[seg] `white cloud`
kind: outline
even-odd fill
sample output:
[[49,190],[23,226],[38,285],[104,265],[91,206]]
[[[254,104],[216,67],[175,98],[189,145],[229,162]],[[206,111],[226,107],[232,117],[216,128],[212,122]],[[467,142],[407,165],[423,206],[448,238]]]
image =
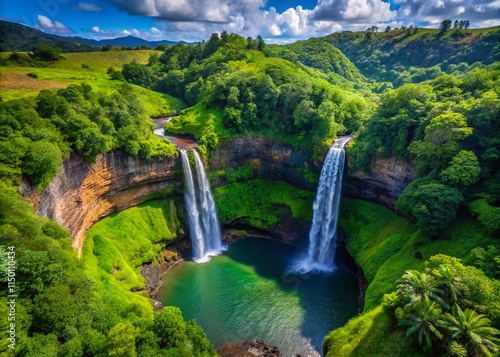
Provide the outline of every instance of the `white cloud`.
[[103,10],[103,8],[94,4],[90,3],[80,2],[79,1],[78,6],[72,8],[76,10],[81,10],[95,12],[99,12]]
[[153,39],[163,39],[182,40],[190,42],[208,39],[212,33],[225,30],[247,36],[255,37],[259,34],[268,39],[279,37],[282,43],[291,38],[299,39],[322,36],[339,30],[363,30],[374,25],[384,29],[388,25],[426,23],[433,27],[438,27],[440,22],[446,18],[470,20],[472,26],[488,26],[500,24],[500,0],[391,0],[401,5],[398,10],[391,10],[388,0],[318,0],[314,9],[305,9],[300,6],[288,9],[280,13],[274,7],[264,10],[266,0],[108,0],[119,8],[133,14],[157,18],[158,20],[154,27],[144,32],[131,33],[135,36]]
[[74,31],[62,23],[58,21],[53,21],[47,17],[43,15],[38,15],[37,18],[37,23],[35,26],[36,28],[41,30],[45,32],[57,34],[66,34],[73,33]]
[[445,19],[457,20],[470,20],[472,27],[484,27],[500,25],[500,0],[437,0],[429,1],[407,0],[398,0],[401,5],[398,11],[399,17],[401,19],[405,18],[409,21],[414,21],[427,22],[432,27],[438,27],[441,22]]

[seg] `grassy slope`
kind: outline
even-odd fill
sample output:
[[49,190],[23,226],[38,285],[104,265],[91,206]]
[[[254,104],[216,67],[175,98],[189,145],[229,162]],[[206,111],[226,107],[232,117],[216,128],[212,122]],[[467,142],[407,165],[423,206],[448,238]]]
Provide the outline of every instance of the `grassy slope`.
[[[474,248],[479,246],[498,245],[472,217],[468,216],[459,217],[451,226],[445,235],[440,240],[433,240],[419,232],[415,225],[403,218],[398,216],[388,209],[372,203],[359,200],[344,199],[339,225],[349,236],[347,246],[349,251],[362,268],[370,285],[367,291],[365,307],[365,311],[369,311],[379,304],[384,293],[395,290],[395,281],[401,277],[407,269],[423,269],[425,261],[433,255],[440,253],[463,258]],[[421,259],[416,256],[418,251],[421,255]]]
[[166,243],[176,237],[177,230],[180,225],[175,207],[172,201],[163,200],[149,202],[109,216],[93,225],[87,234],[83,250],[82,258],[84,269],[88,277],[97,284],[100,294],[118,311],[123,311],[123,305],[133,303],[145,315],[152,315],[152,310],[149,299],[145,296],[130,291],[144,288],[144,281],[140,273],[140,266],[144,263],[154,260]]
[[[162,53],[157,51],[143,50],[133,51],[119,51],[76,53],[65,53],[63,59],[43,68],[25,67],[0,67],[0,86],[3,100],[15,99],[35,95],[42,89],[57,89],[64,88],[71,84],[89,83],[96,91],[108,93],[115,91],[122,86],[123,82],[110,80],[107,71],[110,66],[119,71],[123,64],[129,63],[134,60],[138,63],[143,64],[147,63],[151,53]],[[150,116],[155,117],[174,112],[185,107],[184,103],[168,95],[155,92],[132,84],[135,92],[143,103]],[[27,76],[28,73],[36,73],[39,78],[35,79]],[[7,58],[11,53],[0,53],[1,58]],[[83,69],[82,65],[90,67]]]
[[327,357],[364,357],[381,356],[379,357],[396,356],[415,357],[422,356],[421,352],[413,349],[410,344],[400,342],[405,338],[403,331],[391,331],[392,323],[388,315],[383,310],[380,306],[371,311],[358,317],[352,319],[343,327],[331,332],[326,338],[323,347],[323,351],[329,351],[324,355]]
[[[347,248],[363,270],[367,279],[370,284],[366,292],[364,314],[354,318],[343,327],[331,332],[325,340],[324,347],[328,352],[327,357],[348,356],[419,356],[418,352],[409,345],[400,341],[405,338],[403,332],[392,330],[392,322],[379,305],[384,294],[395,290],[395,283],[407,269],[423,269],[425,260],[436,254],[440,253],[463,258],[474,248],[479,246],[498,245],[472,217],[465,215],[456,220],[441,240],[432,240],[419,232],[412,223],[398,216],[388,209],[372,203],[359,200],[343,199],[339,225],[348,235]],[[422,258],[417,258],[416,252],[420,253]]]

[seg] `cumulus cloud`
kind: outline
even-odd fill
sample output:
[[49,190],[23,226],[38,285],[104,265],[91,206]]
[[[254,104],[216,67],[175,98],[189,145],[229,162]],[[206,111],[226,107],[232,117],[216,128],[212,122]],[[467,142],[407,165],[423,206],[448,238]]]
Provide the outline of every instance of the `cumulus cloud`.
[[47,17],[43,15],[38,15],[37,18],[37,23],[35,26],[36,28],[41,30],[45,32],[57,34],[66,34],[73,33],[74,31],[62,23],[58,21],[53,21]]
[[449,19],[453,20],[458,19],[469,20],[474,27],[485,27],[489,26],[500,25],[500,0],[433,0],[429,1],[409,0],[399,0],[400,6],[398,13],[400,18],[405,18],[409,20],[425,22],[429,24],[429,26],[436,27],[445,19]]
[[[384,28],[388,24],[421,24],[437,27],[443,19],[469,19],[473,26],[488,26],[500,24],[500,0],[391,0],[399,6],[398,10],[392,10],[388,0],[318,0],[314,9],[305,9],[299,6],[279,12],[273,7],[265,8],[266,0],[107,0],[119,8],[131,14],[157,18],[158,22],[155,28],[163,30],[167,39],[177,39],[190,42],[208,38],[211,33],[225,30],[247,36],[255,37],[260,34],[266,39],[279,38],[285,41],[290,38],[302,39],[314,36],[322,36],[339,30],[363,30],[374,25]],[[154,31],[148,30],[148,37],[154,36]]]
[[103,10],[103,8],[94,4],[91,3],[79,2],[78,5],[79,6],[73,7],[73,9],[78,10],[88,11],[95,12],[99,12]]
[[375,22],[381,22],[391,20],[396,17],[396,11],[391,11],[389,3],[378,0],[319,0],[317,5],[314,10],[313,18],[317,20],[336,21],[344,23]]
[[175,37],[179,36],[186,41],[194,41],[208,38],[211,33],[224,30],[254,37],[260,34],[266,38],[278,37],[287,38],[305,38],[313,36],[319,36],[344,29],[353,27],[364,27],[373,25],[381,21],[390,21],[396,17],[396,12],[389,9],[389,4],[380,0],[319,0],[315,8],[311,10],[298,6],[279,13],[273,7],[263,10],[266,0],[108,0],[119,8],[131,14],[153,17],[164,21],[163,26],[167,33],[175,32]]

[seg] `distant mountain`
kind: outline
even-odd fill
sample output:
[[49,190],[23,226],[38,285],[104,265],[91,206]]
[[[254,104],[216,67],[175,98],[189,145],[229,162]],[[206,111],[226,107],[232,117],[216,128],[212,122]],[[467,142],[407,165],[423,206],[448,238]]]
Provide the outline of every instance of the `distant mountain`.
[[41,43],[47,44],[61,48],[63,52],[81,52],[98,51],[101,47],[105,45],[125,47],[136,47],[145,45],[154,48],[161,44],[172,45],[178,42],[165,40],[159,41],[149,41],[132,36],[110,39],[98,40],[100,41],[75,36],[67,37],[44,33],[38,30],[21,24],[4,21],[0,21],[0,52],[7,51],[31,51],[34,45]]
[[149,41],[136,37],[132,36],[128,36],[124,37],[115,38],[111,39],[95,40],[79,37],[68,37],[66,38],[78,43],[102,47],[102,46],[107,45],[125,47],[136,47],[144,45],[154,48],[160,44],[173,45],[178,42],[165,40],[159,41]]

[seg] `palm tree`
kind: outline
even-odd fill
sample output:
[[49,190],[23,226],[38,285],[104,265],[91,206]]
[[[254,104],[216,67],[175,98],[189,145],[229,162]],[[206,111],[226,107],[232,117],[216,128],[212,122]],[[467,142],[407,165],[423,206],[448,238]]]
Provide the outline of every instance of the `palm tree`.
[[457,305],[455,305],[451,314],[447,312],[446,319],[443,325],[452,338],[466,348],[470,356],[485,356],[489,357],[498,352],[500,340],[496,337],[500,332],[491,326],[491,321],[485,315],[479,314],[475,311],[467,308],[463,310]]
[[441,309],[436,302],[427,299],[418,301],[414,304],[414,308],[409,314],[406,319],[402,320],[397,324],[400,326],[408,326],[406,333],[407,337],[417,333],[418,343],[425,351],[431,350],[433,340],[439,340],[442,338],[442,334],[438,329],[442,323],[441,319],[442,317]]
[[439,287],[443,289],[449,301],[453,304],[457,303],[458,300],[462,295],[461,291],[458,284],[461,280],[461,278],[457,276],[455,270],[451,266],[442,264],[436,269],[432,270],[432,274],[435,278]]
[[415,270],[409,270],[411,271],[406,271],[402,278],[397,281],[397,294],[401,296],[404,301],[408,301],[404,308],[412,307],[416,302],[424,300],[432,300],[436,302],[445,309],[449,309],[449,305],[439,296],[444,294],[444,291],[437,287],[438,284],[434,278],[434,277],[426,273],[422,273]]

